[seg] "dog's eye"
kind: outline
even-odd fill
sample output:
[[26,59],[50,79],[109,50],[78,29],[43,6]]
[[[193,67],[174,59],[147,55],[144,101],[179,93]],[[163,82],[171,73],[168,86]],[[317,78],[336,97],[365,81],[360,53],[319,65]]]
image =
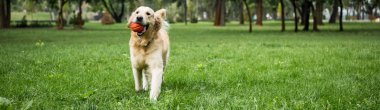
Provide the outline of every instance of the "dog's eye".
[[136,11],[136,14],[140,13],[138,12],[140,11]]
[[150,15],[150,13],[148,12],[145,14]]

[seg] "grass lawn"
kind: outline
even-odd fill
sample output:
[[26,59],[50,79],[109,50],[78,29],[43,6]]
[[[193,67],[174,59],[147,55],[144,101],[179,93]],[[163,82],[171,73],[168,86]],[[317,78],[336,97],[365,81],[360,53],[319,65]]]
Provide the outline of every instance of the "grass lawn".
[[29,13],[27,14],[23,12],[13,12],[11,13],[12,17],[11,15],[11,20],[22,20],[22,19],[24,16],[25,15],[27,20],[50,20],[50,14],[47,12],[43,12]]
[[32,28],[0,30],[0,98],[0,102],[11,108],[19,109],[26,108],[49,109],[188,109],[380,109],[380,28],[379,23],[345,23],[345,32],[337,32],[338,26],[326,24],[320,27],[322,32],[304,32],[294,33],[292,25],[288,24],[288,32],[279,32],[280,27],[279,23],[267,22],[264,27],[254,27],[254,33],[247,33],[247,25],[241,26],[234,23],[229,24],[225,27],[215,27],[210,23],[188,24],[172,24],[170,30],[171,50],[170,61],[165,73],[165,80],[158,102],[154,103],[149,100],[149,92],[139,93],[134,92],[133,76],[130,63],[128,42],[130,33],[125,24],[120,24],[105,26],[95,23],[87,23],[84,30],[76,30],[68,29],[61,31],[50,28]]

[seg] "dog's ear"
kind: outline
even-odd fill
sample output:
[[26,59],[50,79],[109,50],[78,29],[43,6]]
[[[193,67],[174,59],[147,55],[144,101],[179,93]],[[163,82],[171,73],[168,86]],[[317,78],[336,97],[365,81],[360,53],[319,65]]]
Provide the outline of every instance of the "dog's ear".
[[166,10],[165,9],[161,9],[159,10],[154,13],[154,17],[155,21],[154,29],[158,31],[159,30],[161,29],[162,23],[166,18]]
[[161,27],[162,19],[159,17],[155,17],[154,20],[155,18],[154,30],[158,31],[159,29],[160,31]]
[[159,9],[161,10],[157,10],[154,14],[155,14],[155,17],[159,17],[163,19],[161,20],[165,20],[166,18],[166,9]]

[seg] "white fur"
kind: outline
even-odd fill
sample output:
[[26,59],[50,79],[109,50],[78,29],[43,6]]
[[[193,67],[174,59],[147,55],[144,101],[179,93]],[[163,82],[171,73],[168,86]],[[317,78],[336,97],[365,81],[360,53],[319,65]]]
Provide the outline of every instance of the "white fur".
[[[143,18],[142,24],[150,25],[145,33],[141,36],[137,36],[136,32],[131,31],[131,38],[129,43],[130,47],[130,53],[131,57],[132,69],[134,75],[135,89],[136,91],[140,91],[144,90],[147,91],[149,87],[149,80],[150,82],[150,100],[156,101],[159,95],[161,90],[161,86],[163,79],[164,72],[165,66],[168,61],[169,55],[169,37],[167,31],[168,27],[168,23],[164,21],[166,14],[166,10],[162,9],[155,12],[148,7],[143,6],[136,9],[135,13],[132,14],[129,20],[129,23],[136,22],[136,16],[142,16]],[[150,15],[146,14],[150,12]]]

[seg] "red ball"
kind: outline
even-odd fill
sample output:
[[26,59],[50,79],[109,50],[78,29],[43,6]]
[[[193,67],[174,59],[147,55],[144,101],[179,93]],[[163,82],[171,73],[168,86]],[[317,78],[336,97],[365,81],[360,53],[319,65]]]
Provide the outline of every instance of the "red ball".
[[132,31],[136,32],[140,32],[144,31],[144,26],[139,23],[136,23],[134,22],[130,24],[130,27]]

